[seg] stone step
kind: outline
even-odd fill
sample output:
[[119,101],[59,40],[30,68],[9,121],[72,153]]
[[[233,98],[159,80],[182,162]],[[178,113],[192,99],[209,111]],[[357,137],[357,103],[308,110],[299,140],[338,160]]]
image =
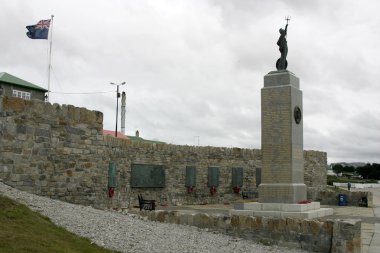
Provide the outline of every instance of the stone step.
[[234,209],[239,210],[245,210],[266,211],[275,211],[296,212],[300,212],[307,211],[316,210],[320,209],[320,203],[318,202],[314,202],[302,204],[294,204],[274,203],[270,203],[250,202],[238,202],[234,203]]
[[280,211],[258,210],[241,210],[231,209],[230,211],[230,215],[242,215],[253,216],[257,217],[258,216],[265,217],[286,218],[314,219],[330,215],[334,214],[333,213],[333,209],[331,208],[320,208],[320,209],[304,211]]

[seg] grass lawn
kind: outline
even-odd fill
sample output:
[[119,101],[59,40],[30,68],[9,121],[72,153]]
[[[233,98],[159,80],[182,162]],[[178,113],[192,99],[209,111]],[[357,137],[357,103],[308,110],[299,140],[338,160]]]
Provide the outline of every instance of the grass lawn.
[[342,183],[349,183],[347,182],[354,183],[371,183],[375,184],[378,183],[378,180],[368,179],[356,179],[350,178],[340,177],[329,175],[327,175],[327,184],[329,185],[333,185],[333,182]]
[[36,212],[32,211],[24,205],[18,203],[10,199],[0,195],[0,252],[3,253],[28,252],[44,253],[59,252],[86,252],[90,253],[97,252],[116,252],[102,248],[93,244],[87,239],[78,236],[62,228],[57,226],[49,220],[49,218],[43,216]]

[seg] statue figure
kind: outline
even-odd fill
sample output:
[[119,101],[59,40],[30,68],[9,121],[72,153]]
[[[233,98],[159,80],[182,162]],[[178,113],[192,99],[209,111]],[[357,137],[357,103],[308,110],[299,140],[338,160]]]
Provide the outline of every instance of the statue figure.
[[280,28],[279,30],[280,36],[277,42],[278,47],[279,45],[279,50],[281,54],[281,57],[277,60],[276,65],[277,70],[286,70],[288,64],[286,59],[288,51],[287,40],[286,41],[287,32],[288,22],[290,19],[290,17],[286,17],[287,23],[285,27],[285,29]]

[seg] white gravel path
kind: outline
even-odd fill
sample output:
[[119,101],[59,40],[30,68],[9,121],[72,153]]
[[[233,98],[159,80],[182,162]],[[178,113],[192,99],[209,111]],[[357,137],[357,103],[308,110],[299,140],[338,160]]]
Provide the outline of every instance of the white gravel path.
[[107,211],[98,210],[91,207],[76,205],[23,192],[8,186],[0,182],[0,194],[11,198],[48,217],[56,224],[63,227],[72,232],[83,237],[89,238],[92,242],[104,247],[124,252],[212,252],[232,252],[236,253],[259,252],[279,252],[283,253],[306,252],[304,251],[273,246],[266,246],[255,243],[251,241],[206,231],[195,227],[147,221],[139,219],[136,215]]

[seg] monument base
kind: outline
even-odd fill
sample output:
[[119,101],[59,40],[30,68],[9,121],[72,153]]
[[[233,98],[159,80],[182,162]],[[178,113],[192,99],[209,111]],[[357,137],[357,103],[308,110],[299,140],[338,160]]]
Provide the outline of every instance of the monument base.
[[307,189],[305,183],[292,183],[288,184],[284,183],[275,183],[271,184],[265,183],[261,183],[259,186],[259,203],[280,203],[295,204],[299,202],[307,199],[306,193]]
[[289,218],[312,219],[318,218],[334,214],[332,208],[320,208],[320,202],[313,202],[305,204],[294,204],[272,203],[246,202],[239,202],[234,204],[234,209],[230,209],[230,214],[233,215],[261,216],[267,217],[284,218]]

